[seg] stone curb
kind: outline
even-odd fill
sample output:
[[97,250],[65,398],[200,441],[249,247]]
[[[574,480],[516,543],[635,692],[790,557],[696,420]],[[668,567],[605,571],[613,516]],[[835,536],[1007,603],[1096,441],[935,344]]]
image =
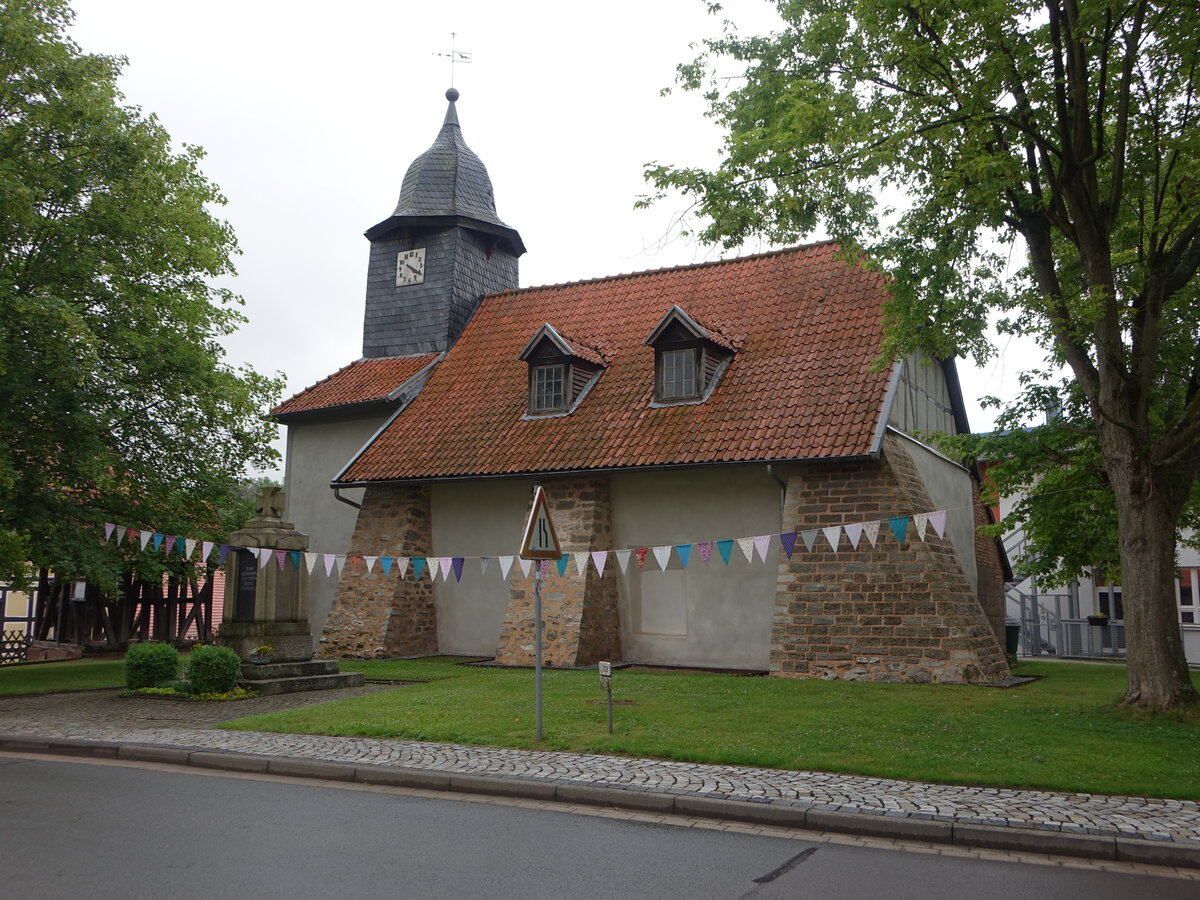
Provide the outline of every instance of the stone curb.
[[856,812],[822,810],[784,803],[746,801],[600,785],[485,774],[470,774],[391,766],[367,765],[140,744],[0,735],[0,751],[130,760],[284,776],[613,807],[697,818],[724,819],[752,824],[862,835],[1010,851],[1111,860],[1172,867],[1200,869],[1200,844],[1109,835],[1080,835],[1004,826],[992,826]]

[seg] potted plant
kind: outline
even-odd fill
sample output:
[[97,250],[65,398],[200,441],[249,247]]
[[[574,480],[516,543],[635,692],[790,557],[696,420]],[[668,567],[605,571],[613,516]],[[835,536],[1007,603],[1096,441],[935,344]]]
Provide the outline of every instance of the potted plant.
[[1109,623],[1109,616],[1102,612],[1097,614],[1087,616],[1088,625],[1106,627]]
[[272,660],[273,648],[271,645],[265,643],[256,647],[249,656],[249,661],[256,665],[263,665],[268,663]]

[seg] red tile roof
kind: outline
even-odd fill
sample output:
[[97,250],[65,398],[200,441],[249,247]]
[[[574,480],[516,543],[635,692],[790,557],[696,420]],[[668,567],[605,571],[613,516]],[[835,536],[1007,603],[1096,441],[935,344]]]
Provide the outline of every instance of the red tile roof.
[[[871,452],[891,372],[870,370],[882,340],[881,307],[887,296],[883,275],[840,257],[836,245],[825,243],[726,261],[497,294],[486,297],[464,332],[414,401],[344,472],[343,483],[749,461],[844,457]],[[739,349],[707,401],[653,408],[654,349],[642,343],[674,303]],[[569,416],[526,418],[528,365],[517,358],[537,329],[546,321],[562,334],[583,335],[609,361],[597,383]]]
[[359,359],[306,389],[273,409],[271,415],[281,416],[385,399],[393,391],[435,359],[436,353],[416,356]]

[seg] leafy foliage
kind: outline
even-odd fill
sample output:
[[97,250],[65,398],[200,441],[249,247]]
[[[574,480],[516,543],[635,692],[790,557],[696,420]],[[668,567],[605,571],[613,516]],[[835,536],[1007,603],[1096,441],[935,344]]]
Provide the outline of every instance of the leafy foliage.
[[260,414],[278,396],[280,381],[224,364],[220,340],[241,322],[237,298],[212,280],[231,272],[236,243],[229,226],[209,213],[225,199],[199,171],[202,150],[186,145],[177,153],[156,117],[123,105],[116,83],[123,59],[84,54],[64,33],[73,16],[62,0],[13,0],[0,6],[0,541],[0,577],[21,576],[26,560],[112,587],[126,563],[96,541],[102,521],[115,521],[165,532],[220,539],[224,532],[223,511],[236,504],[236,486],[246,467],[268,467],[277,456],[270,446],[276,428]]
[[124,656],[125,682],[127,689],[134,690],[159,686],[165,683],[174,681],[178,677],[179,661],[178,651],[173,645],[161,642],[144,642],[131,645]]
[[223,693],[232,689],[240,672],[241,661],[237,654],[229,648],[209,645],[198,645],[193,648],[188,663],[188,673],[192,691],[197,694],[212,693]]

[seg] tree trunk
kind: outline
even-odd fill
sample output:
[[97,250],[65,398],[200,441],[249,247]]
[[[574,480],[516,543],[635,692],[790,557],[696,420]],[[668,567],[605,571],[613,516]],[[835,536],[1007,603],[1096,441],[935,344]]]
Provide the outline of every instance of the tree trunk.
[[1126,635],[1128,688],[1123,704],[1161,710],[1197,702],[1197,693],[1191,681],[1180,632],[1175,592],[1178,503],[1171,490],[1139,459],[1128,435],[1114,435],[1111,424],[1101,440],[1116,503]]

